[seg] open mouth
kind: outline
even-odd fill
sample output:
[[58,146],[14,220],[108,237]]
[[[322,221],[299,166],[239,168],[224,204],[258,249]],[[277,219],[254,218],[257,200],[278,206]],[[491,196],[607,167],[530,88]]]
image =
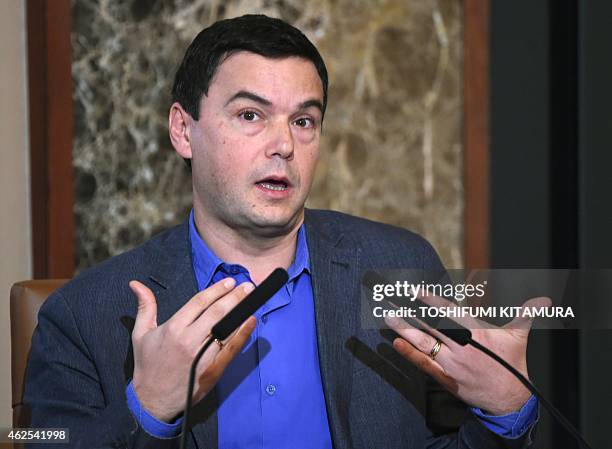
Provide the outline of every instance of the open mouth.
[[277,191],[285,191],[290,187],[290,183],[286,179],[282,178],[267,178],[256,183],[256,184],[261,187],[268,190]]

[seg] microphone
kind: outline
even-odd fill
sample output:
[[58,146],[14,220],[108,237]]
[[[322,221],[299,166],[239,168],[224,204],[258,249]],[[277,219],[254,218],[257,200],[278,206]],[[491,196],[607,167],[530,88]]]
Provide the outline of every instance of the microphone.
[[223,318],[212,328],[211,334],[213,339],[224,340],[233,332],[250,316],[257,310],[281,288],[285,285],[289,278],[287,271],[281,268],[276,268],[268,277],[243,300],[239,303]]
[[249,317],[285,285],[289,278],[287,271],[281,268],[276,268],[270,275],[245,298],[241,301],[216,324],[212,327],[211,335],[195,357],[191,366],[189,379],[186,405],[183,417],[182,430],[180,442],[180,448],[185,449],[186,441],[186,435],[188,430],[190,411],[192,407],[192,399],[195,380],[195,375],[197,364],[211,343],[216,340],[224,340],[230,335]]
[[[440,325],[436,330],[462,346],[469,344],[494,360],[509,371],[534,395],[539,399],[544,406],[551,414],[573,437],[584,449],[592,449],[578,431],[572,424],[553,404],[549,402],[535,386],[517,370],[501,357],[483,345],[472,339],[472,335],[471,331],[452,320],[445,318],[438,320],[427,317],[423,317],[423,321],[433,328]],[[363,277],[362,284],[367,287],[370,291],[374,291],[374,284],[385,285],[393,283],[374,271],[367,271]],[[410,302],[419,304],[426,307],[430,307],[417,298]],[[435,338],[426,328],[421,330]],[[396,305],[401,305],[389,298],[388,301]],[[413,321],[410,317],[408,320]]]

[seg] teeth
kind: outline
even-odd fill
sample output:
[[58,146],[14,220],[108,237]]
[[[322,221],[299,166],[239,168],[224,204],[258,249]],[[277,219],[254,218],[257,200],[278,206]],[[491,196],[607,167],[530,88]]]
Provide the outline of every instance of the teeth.
[[275,185],[263,182],[259,184],[268,189],[278,191],[282,191],[287,189],[287,187],[282,185]]

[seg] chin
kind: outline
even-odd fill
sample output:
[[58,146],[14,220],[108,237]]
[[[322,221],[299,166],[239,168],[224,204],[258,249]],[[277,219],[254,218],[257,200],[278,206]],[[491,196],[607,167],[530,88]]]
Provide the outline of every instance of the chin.
[[252,218],[252,222],[262,231],[270,235],[276,235],[285,233],[292,229],[295,224],[299,219],[301,215],[299,212],[278,211],[278,212],[267,211],[267,213],[261,213]]

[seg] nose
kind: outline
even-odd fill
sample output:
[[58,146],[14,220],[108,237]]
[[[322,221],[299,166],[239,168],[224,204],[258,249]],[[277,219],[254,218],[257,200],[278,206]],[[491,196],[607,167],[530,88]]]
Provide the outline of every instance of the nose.
[[294,155],[294,137],[291,130],[291,125],[286,122],[279,122],[273,129],[273,137],[267,151],[267,156],[271,158],[277,156],[288,160],[292,160]]

